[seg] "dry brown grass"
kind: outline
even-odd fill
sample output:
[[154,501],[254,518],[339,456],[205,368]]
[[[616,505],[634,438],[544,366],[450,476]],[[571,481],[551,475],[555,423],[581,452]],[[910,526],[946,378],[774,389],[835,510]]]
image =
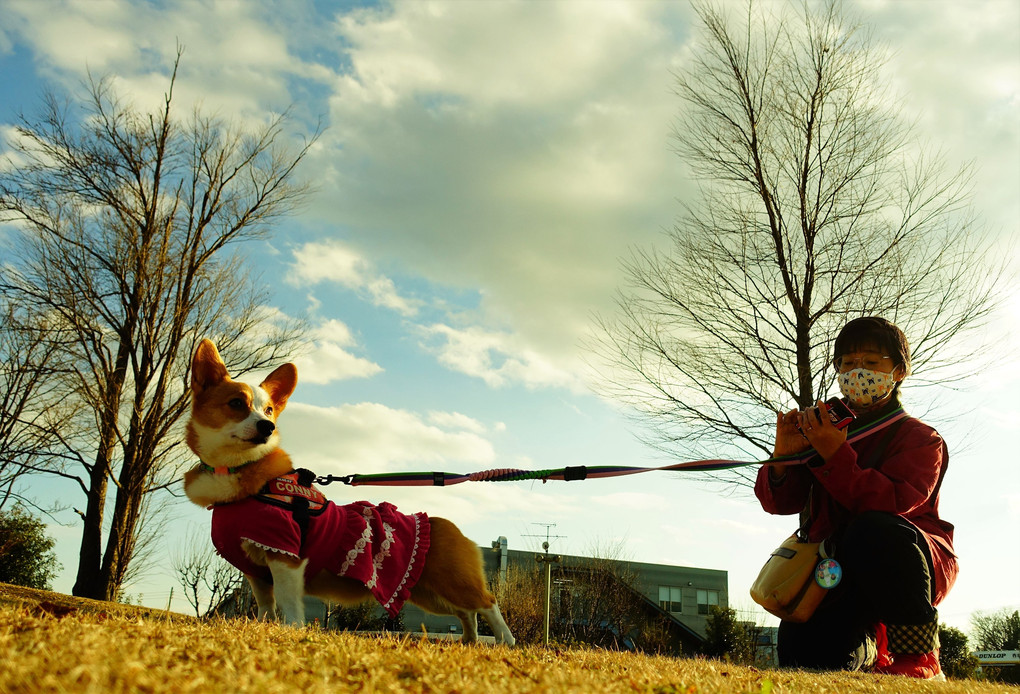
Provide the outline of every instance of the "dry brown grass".
[[102,603],[69,606],[67,612],[51,608],[59,601],[31,596],[11,599],[9,591],[0,590],[0,692],[204,692],[227,691],[280,692],[310,691],[425,692],[641,692],[659,694],[822,692],[859,692],[893,694],[934,692],[1018,694],[1016,688],[972,682],[927,683],[892,677],[759,670],[710,661],[664,658],[591,650],[556,651],[533,647],[513,649],[406,638],[374,638],[242,621],[201,622],[187,616],[115,606],[96,610]]

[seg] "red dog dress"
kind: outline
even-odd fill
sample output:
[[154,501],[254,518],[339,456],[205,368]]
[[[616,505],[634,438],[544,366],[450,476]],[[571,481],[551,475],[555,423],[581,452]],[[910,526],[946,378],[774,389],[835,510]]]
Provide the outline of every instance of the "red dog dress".
[[391,616],[396,616],[420,577],[430,543],[430,526],[426,513],[402,514],[390,503],[376,506],[364,501],[338,506],[327,500],[315,488],[298,486],[296,473],[270,481],[260,495],[213,507],[212,540],[218,552],[224,559],[244,573],[271,582],[269,568],[254,563],[242,549],[242,541],[248,541],[264,549],[308,560],[305,570],[306,581],[323,570],[362,582]]

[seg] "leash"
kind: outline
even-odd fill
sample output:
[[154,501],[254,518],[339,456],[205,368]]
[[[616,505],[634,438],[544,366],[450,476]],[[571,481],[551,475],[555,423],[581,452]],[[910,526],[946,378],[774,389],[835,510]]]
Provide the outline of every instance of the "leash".
[[[657,471],[711,472],[755,465],[797,465],[806,463],[818,454],[812,451],[771,458],[764,461],[750,462],[718,459],[693,461],[654,467],[602,466],[570,466],[558,469],[530,470],[511,468],[498,468],[465,474],[445,472],[408,472],[365,474],[353,474],[341,476],[327,475],[316,477],[316,484],[327,485],[334,482],[341,482],[349,486],[448,486],[469,482],[502,482],[540,480],[545,483],[550,480],[573,481],[614,477]],[[854,432],[847,440],[851,443],[884,429],[908,416],[901,406]]]

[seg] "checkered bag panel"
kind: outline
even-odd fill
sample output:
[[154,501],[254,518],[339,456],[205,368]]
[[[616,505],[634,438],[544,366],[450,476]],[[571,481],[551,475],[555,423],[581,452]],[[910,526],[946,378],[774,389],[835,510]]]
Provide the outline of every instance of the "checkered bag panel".
[[888,649],[889,653],[912,654],[923,654],[930,653],[939,648],[938,623],[937,619],[927,623],[916,625],[886,625],[888,640]]

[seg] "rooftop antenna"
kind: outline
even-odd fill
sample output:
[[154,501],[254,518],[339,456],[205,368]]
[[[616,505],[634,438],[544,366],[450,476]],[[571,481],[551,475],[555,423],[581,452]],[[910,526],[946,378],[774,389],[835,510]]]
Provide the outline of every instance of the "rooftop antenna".
[[[546,523],[532,522],[533,525],[545,526],[545,540],[542,545],[547,554],[550,543],[550,539],[559,539],[564,538],[567,536],[553,535],[550,534],[552,528],[556,527],[557,523]],[[542,535],[528,534],[527,535],[523,535],[523,537],[543,537]]]
[[[541,544],[545,554],[536,554],[536,561],[540,564],[544,564],[545,572],[545,600],[544,611],[543,644],[548,647],[549,641],[550,613],[551,589],[551,567],[552,563],[559,563],[562,558],[558,555],[549,555],[550,539],[558,539],[566,536],[550,535],[550,529],[556,527],[556,523],[534,523],[532,524],[545,526],[546,530],[545,537],[545,541]],[[525,537],[541,537],[541,535],[525,535]]]

